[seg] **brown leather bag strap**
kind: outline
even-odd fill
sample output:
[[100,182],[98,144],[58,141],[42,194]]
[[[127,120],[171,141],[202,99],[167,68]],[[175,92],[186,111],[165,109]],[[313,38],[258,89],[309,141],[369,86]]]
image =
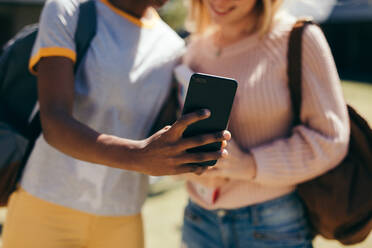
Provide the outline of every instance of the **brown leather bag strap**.
[[306,26],[314,23],[310,20],[298,20],[294,26],[290,34],[288,46],[288,54],[287,52],[288,60],[288,69],[287,67],[288,82],[294,116],[294,125],[297,125],[301,123],[300,116],[301,107],[302,91],[302,44],[302,36]]

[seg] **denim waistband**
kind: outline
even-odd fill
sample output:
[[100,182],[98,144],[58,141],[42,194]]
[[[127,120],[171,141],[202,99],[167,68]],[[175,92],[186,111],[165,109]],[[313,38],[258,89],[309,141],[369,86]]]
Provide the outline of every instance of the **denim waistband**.
[[201,244],[191,247],[209,247],[209,243],[215,242],[214,247],[308,247],[312,247],[311,243],[312,237],[310,227],[305,214],[303,203],[295,191],[277,198],[260,203],[240,208],[232,209],[227,209],[207,210],[190,201],[185,210],[184,216],[183,241],[190,244]]
[[201,213],[210,214],[221,217],[230,217],[239,218],[254,217],[272,208],[274,210],[277,206],[278,208],[284,205],[298,205],[302,208],[302,204],[300,200],[296,191],[290,193],[280,197],[276,198],[260,203],[244,207],[233,209],[224,209],[208,210],[202,207],[190,200],[189,201],[189,207]]

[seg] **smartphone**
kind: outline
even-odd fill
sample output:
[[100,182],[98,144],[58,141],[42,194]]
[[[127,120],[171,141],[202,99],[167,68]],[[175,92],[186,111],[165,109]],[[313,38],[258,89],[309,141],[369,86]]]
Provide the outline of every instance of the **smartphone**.
[[[187,92],[182,114],[187,114],[202,109],[206,109],[210,110],[211,114],[209,118],[192,124],[183,132],[183,137],[190,137],[203,134],[213,133],[225,130],[227,126],[234,99],[238,85],[237,81],[233,79],[198,73],[194,73],[191,77]],[[187,151],[192,153],[217,151],[221,149],[221,142],[214,143],[194,148],[187,150]],[[215,165],[217,160],[200,163],[198,165],[210,166]]]

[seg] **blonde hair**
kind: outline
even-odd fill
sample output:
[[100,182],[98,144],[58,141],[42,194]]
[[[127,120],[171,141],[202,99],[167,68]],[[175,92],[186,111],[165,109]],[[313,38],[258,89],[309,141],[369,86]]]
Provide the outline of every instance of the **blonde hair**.
[[[188,0],[189,9],[188,16],[186,23],[187,30],[197,35],[203,34],[212,26],[212,22],[209,15],[208,11],[202,0]],[[256,5],[253,10],[253,14],[256,15],[256,22],[254,25],[254,32],[258,32],[260,36],[262,36],[267,33],[270,29],[274,17],[283,1],[284,0],[257,0]]]

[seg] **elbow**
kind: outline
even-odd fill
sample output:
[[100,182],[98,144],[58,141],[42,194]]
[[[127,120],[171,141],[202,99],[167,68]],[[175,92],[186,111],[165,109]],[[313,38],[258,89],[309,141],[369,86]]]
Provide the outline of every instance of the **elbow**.
[[332,165],[335,167],[341,163],[346,156],[348,152],[349,148],[349,141],[350,137],[349,132],[348,134],[341,137],[336,141],[333,148],[334,154],[332,161]]
[[347,154],[349,149],[350,135],[350,127],[349,120],[350,119],[346,118],[342,120],[344,121],[338,120],[340,121],[335,122],[337,128],[333,129],[336,131],[329,138],[331,139],[329,139],[331,146],[329,147],[329,151],[331,151],[330,155],[330,164],[332,167],[336,167],[345,158]]
[[58,136],[61,132],[57,129],[59,129],[58,122],[59,124],[58,118],[54,115],[49,114],[41,113],[41,121],[43,137],[48,144],[54,147],[57,147],[57,141],[59,140]]
[[43,120],[42,123],[42,131],[44,139],[49,145],[54,146],[55,146],[54,141],[55,140],[57,140],[54,137],[54,132],[52,127],[49,126],[51,126],[48,122],[48,121]]
[[43,136],[45,141],[51,146],[55,147],[54,139],[53,136],[50,131],[46,131],[48,130],[43,127]]

